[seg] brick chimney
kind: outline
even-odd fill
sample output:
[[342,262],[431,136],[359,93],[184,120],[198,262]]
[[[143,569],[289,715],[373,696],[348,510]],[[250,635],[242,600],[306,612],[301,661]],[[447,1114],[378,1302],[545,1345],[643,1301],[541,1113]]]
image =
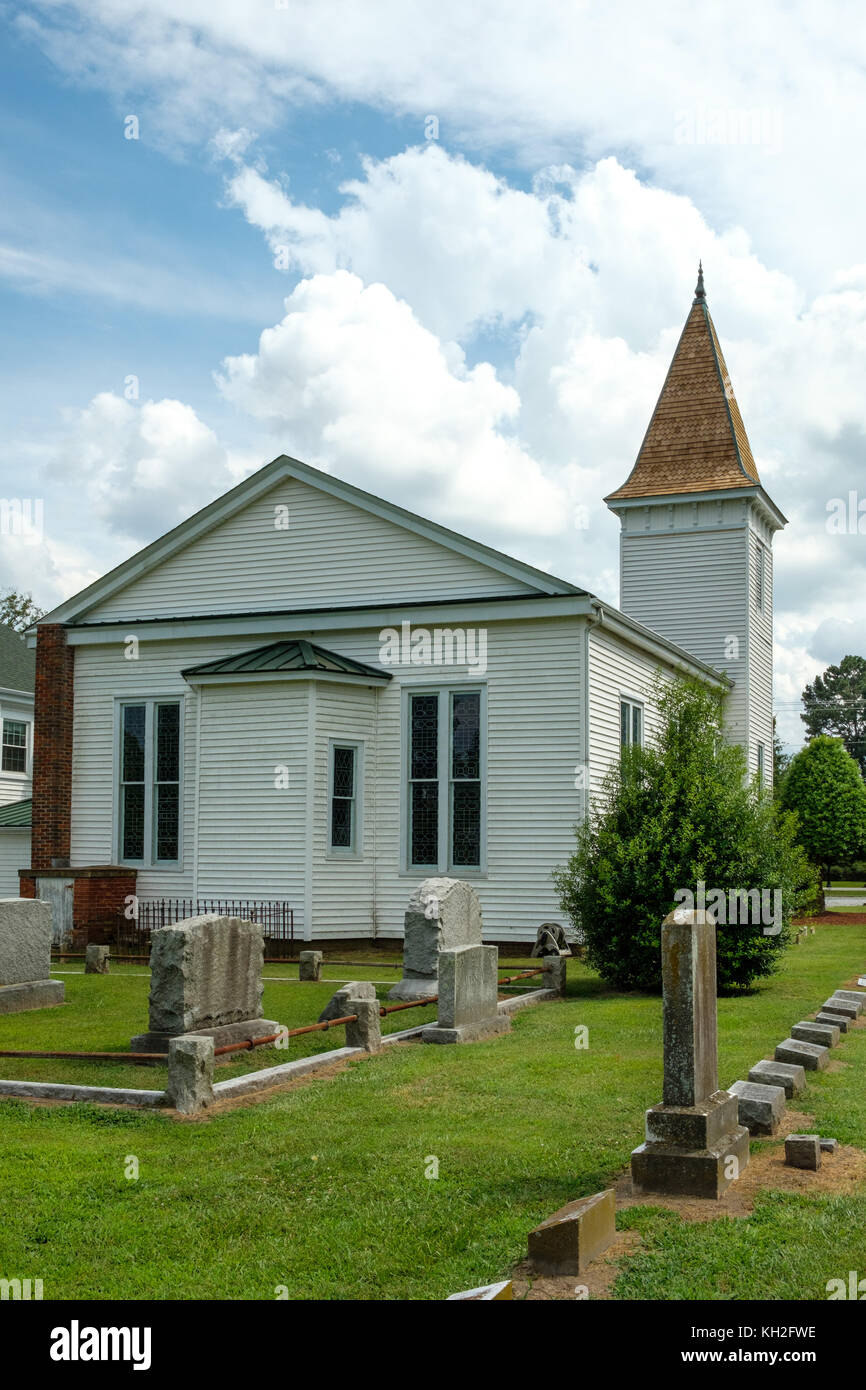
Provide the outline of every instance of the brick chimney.
[[35,870],[68,866],[70,853],[74,679],[74,649],[68,646],[66,630],[62,624],[44,624],[37,627],[35,688],[31,868]]

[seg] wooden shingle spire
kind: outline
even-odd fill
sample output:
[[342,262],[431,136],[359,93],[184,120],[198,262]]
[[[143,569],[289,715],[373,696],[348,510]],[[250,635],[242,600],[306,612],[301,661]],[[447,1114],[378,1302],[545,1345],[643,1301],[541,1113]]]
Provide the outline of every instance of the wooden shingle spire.
[[760,485],[760,480],[706,300],[702,267],[700,263],[694,299],[633,470],[624,484],[604,500],[685,494]]

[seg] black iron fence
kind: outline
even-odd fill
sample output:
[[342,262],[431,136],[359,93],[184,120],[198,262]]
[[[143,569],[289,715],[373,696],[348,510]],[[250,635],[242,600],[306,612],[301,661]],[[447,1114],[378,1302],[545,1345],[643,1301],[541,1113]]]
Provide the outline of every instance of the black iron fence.
[[263,926],[266,956],[280,958],[292,956],[294,944],[294,911],[288,903],[280,902],[223,898],[142,898],[137,900],[135,917],[128,918],[124,911],[119,917],[114,934],[113,951],[118,955],[149,956],[152,931],[198,915],[212,914],[237,917],[259,923]]

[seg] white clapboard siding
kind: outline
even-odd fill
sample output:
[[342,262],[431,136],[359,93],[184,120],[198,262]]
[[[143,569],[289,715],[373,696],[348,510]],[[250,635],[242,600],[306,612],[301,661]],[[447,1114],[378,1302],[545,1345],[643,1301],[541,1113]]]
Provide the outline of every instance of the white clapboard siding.
[[631,646],[602,626],[590,628],[589,709],[589,737],[590,755],[589,786],[593,799],[600,797],[605,778],[612,765],[619,760],[621,748],[620,706],[623,696],[642,696],[644,711],[644,741],[650,743],[654,740],[659,725],[654,687],[658,677],[668,681],[675,677],[672,668],[638,648]]
[[195,769],[195,695],[181,678],[180,670],[195,659],[190,650],[210,654],[211,645],[180,644],[164,641],[141,641],[138,659],[125,659],[126,644],[119,641],[96,646],[80,646],[75,650],[75,694],[73,710],[73,780],[71,818],[71,863],[72,867],[117,863],[117,849],[114,822],[115,787],[117,775],[115,745],[115,700],[178,696],[184,699],[184,746],[182,842],[183,863],[180,869],[140,869],[136,888],[142,897],[191,895],[193,890],[193,789]]
[[[773,558],[769,534],[764,528],[762,536],[750,530],[749,603],[749,725],[748,756],[750,773],[756,773],[758,764],[757,749],[759,742],[764,746],[764,785],[772,785],[773,763]],[[764,555],[764,601],[762,609],[758,604],[758,576],[759,548],[762,544]]]
[[197,897],[233,897],[289,901],[295,910],[295,932],[303,931],[306,827],[307,741],[309,690],[308,682],[268,683],[214,685],[203,689],[200,728],[197,887]]
[[[544,919],[562,919],[550,876],[553,868],[565,860],[573,848],[573,826],[581,814],[581,794],[575,787],[575,767],[582,759],[582,623],[575,619],[537,620],[487,623],[487,690],[488,710],[487,809],[487,874],[472,880],[481,900],[485,935],[489,939],[528,939]],[[377,935],[402,937],[404,915],[410,894],[425,875],[404,872],[401,862],[401,684],[432,685],[454,681],[477,684],[479,680],[464,668],[391,667],[395,678],[379,693],[375,790]],[[341,653],[374,664],[380,651],[377,631],[329,633],[328,645]]]
[[[287,479],[197,540],[87,613],[88,621],[148,616],[276,610],[432,598],[514,595],[533,591],[530,586],[435,542],[298,480]],[[275,527],[278,506],[288,508],[288,529]]]
[[[375,881],[376,877],[376,735],[378,688],[340,685],[318,680],[315,695],[315,785],[312,860],[312,937],[369,938],[376,935]],[[360,856],[346,857],[329,853],[330,815],[330,752],[332,739],[363,744],[361,761],[356,758],[356,796],[361,824]]]
[[0,832],[0,898],[18,898],[20,893],[19,869],[27,869],[30,865],[31,830],[25,827],[1,827]]
[[731,740],[746,745],[748,738],[747,712],[748,670],[748,530],[746,526],[712,531],[633,534],[624,531],[621,540],[621,610],[730,677],[736,683],[726,699],[726,723]]

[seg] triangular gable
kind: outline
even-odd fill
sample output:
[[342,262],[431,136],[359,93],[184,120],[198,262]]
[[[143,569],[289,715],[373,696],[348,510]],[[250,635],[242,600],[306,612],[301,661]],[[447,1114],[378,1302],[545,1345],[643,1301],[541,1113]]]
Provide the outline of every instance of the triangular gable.
[[[576,587],[289,457],[282,455],[50,613],[43,622],[109,621],[123,618],[291,609],[316,605],[340,607],[455,597],[582,593]],[[288,509],[287,524],[280,530],[278,508]]]

